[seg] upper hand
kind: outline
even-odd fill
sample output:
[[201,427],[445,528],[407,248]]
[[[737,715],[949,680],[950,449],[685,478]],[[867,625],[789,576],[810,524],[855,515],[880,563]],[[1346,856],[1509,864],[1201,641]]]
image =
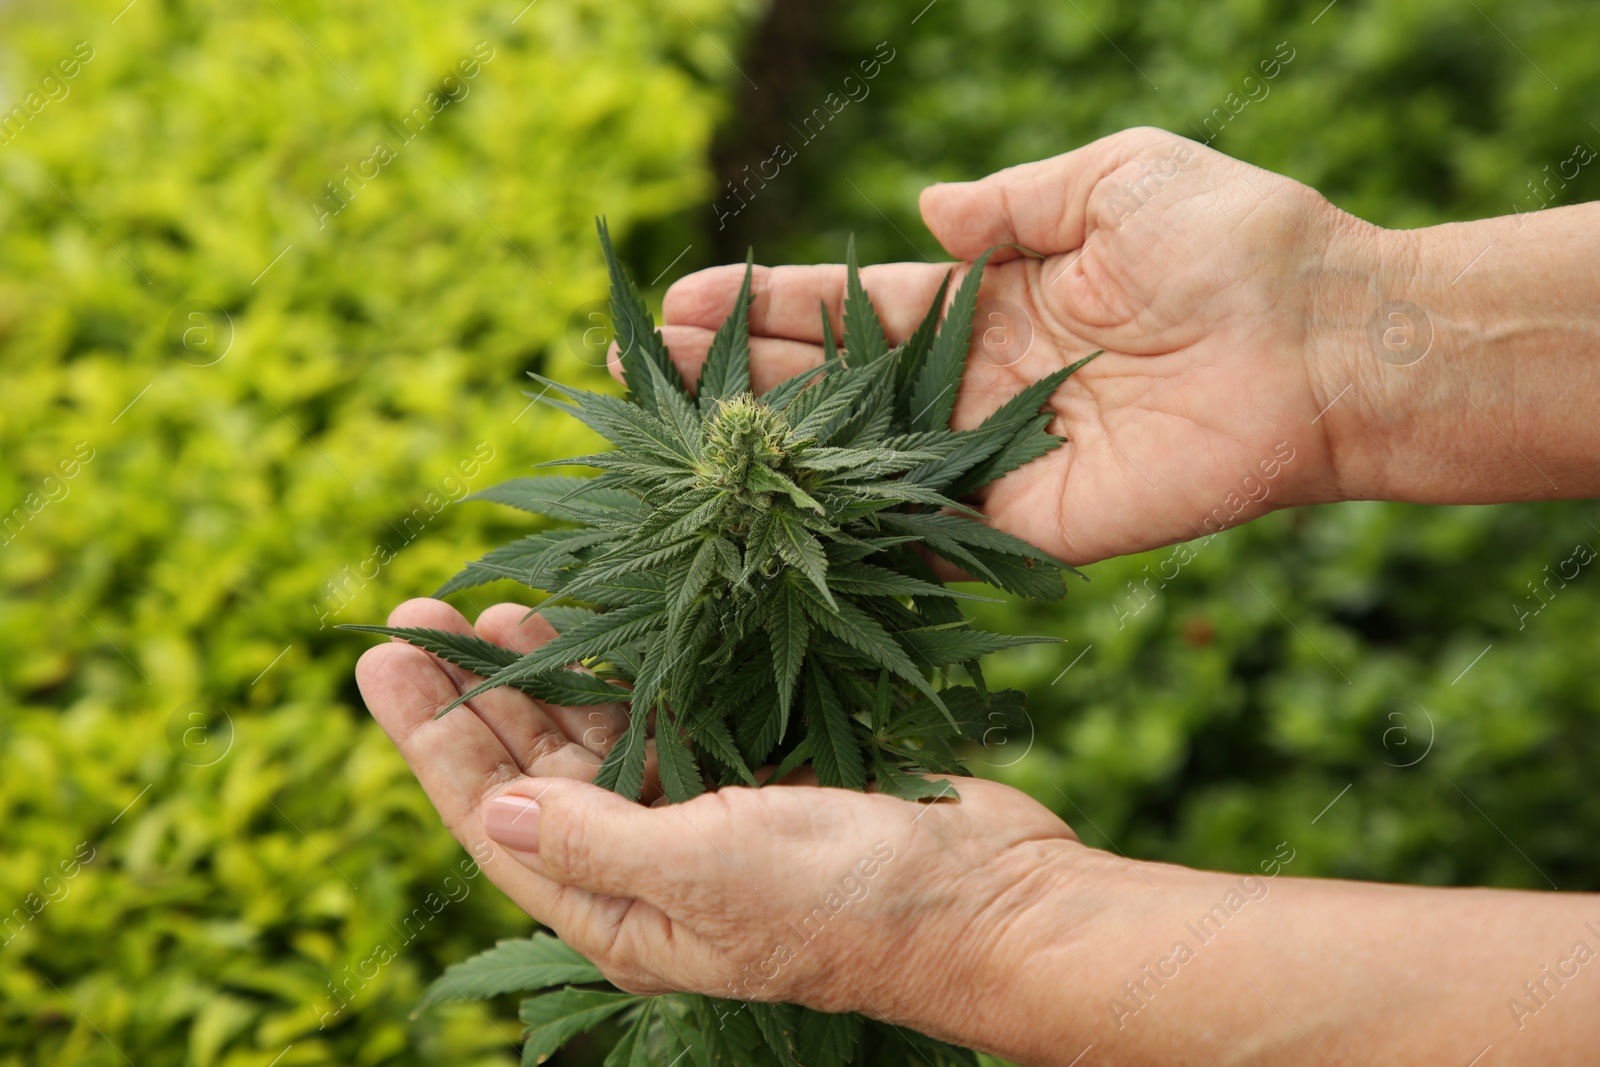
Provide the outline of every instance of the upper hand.
[[[996,525],[1076,564],[1193,538],[1286,505],[1336,499],[1340,492],[1327,423],[1316,418],[1344,382],[1327,387],[1319,326],[1360,302],[1355,263],[1373,229],[1339,211],[1311,189],[1164,131],[1137,128],[1051,159],[1012,168],[974,182],[934,185],[923,192],[921,206],[926,224],[954,256],[967,261],[994,245],[1014,243],[1044,254],[1042,259],[999,253],[986,273],[969,361],[952,424],[972,428],[1025,384],[1101,348],[1106,353],[1074,375],[1052,400],[1053,430],[1069,443],[990,487],[982,505]],[[845,274],[843,266],[756,267],[751,323],[754,384],[760,390],[821,361],[820,305],[826,305],[838,334]],[[694,381],[715,329],[731,309],[743,268],[707,269],[677,281],[666,295],[664,335],[687,380]],[[950,264],[899,263],[864,268],[861,276],[893,344],[903,340],[917,324]]]

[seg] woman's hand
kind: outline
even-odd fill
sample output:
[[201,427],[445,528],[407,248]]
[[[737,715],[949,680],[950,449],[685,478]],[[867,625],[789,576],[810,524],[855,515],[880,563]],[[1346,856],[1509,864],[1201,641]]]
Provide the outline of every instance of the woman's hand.
[[[1053,429],[1069,443],[990,486],[982,506],[997,526],[1078,564],[1198,537],[1287,506],[1353,498],[1465,504],[1600,495],[1600,423],[1582,401],[1600,391],[1600,202],[1411,231],[1384,230],[1337,210],[1313,189],[1162,130],[1134,128],[1057,157],[923,190],[925,223],[951,254],[968,262],[992,246],[1019,243],[1046,258],[1000,253],[986,274],[968,366],[952,422],[957,429],[973,427],[1026,384],[1099,348],[1106,353],[1074,375],[1053,398]],[[842,266],[757,267],[751,325],[754,384],[762,389],[821,361],[820,303],[838,325],[846,274]],[[666,293],[664,336],[688,381],[696,378],[714,330],[733,306],[743,268],[725,265],[684,277]],[[893,343],[912,332],[951,264],[902,263],[867,267],[861,275]]]
[[[732,999],[795,1002],[830,1011],[853,1010],[1018,1062],[1059,1067],[1193,1063],[1354,1064],[1591,1063],[1600,1032],[1593,987],[1600,932],[1600,898],[1585,895],[1385,886],[1294,878],[1295,843],[1264,850],[1258,874],[1222,874],[1129,860],[1084,847],[1058,818],[1019,792],[993,782],[958,779],[959,800],[919,805],[885,796],[798,785],[727,789],[679,805],[640,806],[589,784],[618,727],[621,710],[546,707],[509,688],[489,691],[437,720],[434,714],[478,679],[397,641],[367,651],[356,674],[371,712],[405,755],[447,826],[497,886],[628,990],[690,990]],[[549,628],[519,605],[501,604],[480,616],[477,634],[525,651],[549,638]],[[391,624],[468,631],[466,620],[443,602],[416,599],[395,610]]]
[[[974,1005],[954,996],[1011,969],[1044,926],[1031,911],[1070,884],[1083,926],[1092,925],[1131,865],[1082,846],[1062,820],[1022,793],[994,782],[958,779],[959,800],[920,805],[883,795],[801,785],[726,788],[678,805],[641,806],[587,783],[618,733],[614,708],[592,722],[586,709],[550,708],[511,688],[492,690],[436,721],[437,711],[479,679],[397,641],[367,651],[356,674],[371,712],[408,760],[450,831],[513,900],[595,963],[614,984],[635,992],[690,991],[743,1000],[796,1002],[827,1011],[857,1011],[963,1040]],[[549,638],[548,626],[520,605],[501,604],[482,614],[477,635],[526,651]],[[461,615],[438,600],[413,600],[394,611],[390,624],[473,632]]]
[[[978,181],[931,186],[921,197],[924,220],[953,256],[969,261],[993,245],[1016,243],[1046,255],[1041,259],[1013,255],[986,271],[971,356],[953,419],[956,429],[973,427],[1025,384],[1101,348],[1106,353],[1075,375],[1053,398],[1053,429],[1068,445],[995,483],[983,503],[996,525],[1072,562],[1082,563],[1198,537],[1282,506],[1337,499],[1341,494],[1328,423],[1318,417],[1345,384],[1322,350],[1328,322],[1360,321],[1376,229],[1339,211],[1310,188],[1163,131],[1138,128],[1049,160],[1011,168]],[[759,390],[821,361],[820,305],[826,305],[838,332],[845,273],[842,266],[757,267],[752,315],[753,378]],[[677,282],[666,295],[664,335],[687,380],[694,381],[714,331],[733,306],[743,268],[729,266],[700,271]],[[894,344],[913,330],[951,264],[902,263],[864,268],[862,278]]]

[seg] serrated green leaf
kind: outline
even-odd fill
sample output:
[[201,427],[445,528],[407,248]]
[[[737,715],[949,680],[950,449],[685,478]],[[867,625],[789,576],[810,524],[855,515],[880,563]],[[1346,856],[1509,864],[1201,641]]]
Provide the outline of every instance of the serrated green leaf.
[[607,522],[626,524],[639,521],[645,513],[637,498],[623,490],[594,486],[595,479],[566,476],[534,476],[515,478],[469,495],[464,500],[482,500],[505,504],[522,510],[563,520],[597,525]]
[[817,537],[806,529],[790,513],[775,510],[771,513],[773,533],[778,553],[804,576],[831,607],[835,600],[827,586],[827,557]]
[[676,723],[669,722],[663,723],[663,715],[658,711],[658,723],[656,732],[658,767],[663,791],[670,802],[677,803],[688,800],[705,792],[698,765],[680,735]]
[[521,1001],[519,1017],[526,1027],[522,1063],[526,1065],[540,1064],[573,1037],[590,1030],[612,1016],[644,999],[634,994],[568,988]]
[[913,430],[947,429],[953,411],[971,343],[971,330],[984,268],[991,254],[991,250],[980,255],[973,263],[958,289],[949,311],[935,336],[930,353],[912,383],[910,402],[910,423]]
[[947,271],[934,298],[919,325],[901,347],[896,375],[897,411],[904,418],[909,412],[911,382],[915,380],[925,363],[932,346],[953,272]]
[[653,379],[644,368],[646,363],[653,366],[674,390],[686,395],[683,382],[640,294],[616,255],[605,219],[597,218],[597,228],[611,283],[610,302],[615,340],[619,351],[625,384],[643,407],[652,412],[660,410],[662,398],[657,395]]
[[603,1061],[603,1067],[651,1067],[647,1044],[650,1026],[657,998],[646,998],[629,1018],[625,1019],[622,1035]]
[[762,466],[755,466],[747,474],[747,484],[750,489],[757,492],[778,493],[788,496],[797,507],[804,507],[820,513],[824,512],[823,506],[785,475]]
[[652,380],[652,389],[658,401],[658,411],[662,420],[673,432],[685,455],[692,457],[697,456],[700,450],[702,424],[695,405],[688,395],[680,379],[669,380],[653,360],[643,361],[644,371]]
[[570,605],[541,605],[537,612],[558,634],[565,634],[576,627],[587,624],[598,618],[600,613],[592,609]]
[[680,618],[691,602],[698,598],[712,577],[720,560],[716,543],[721,538],[708,538],[703,540],[680,577],[671,602],[671,613],[673,620]]
[[860,562],[836,563],[830,569],[828,577],[829,586],[837,593],[855,596],[928,597],[972,600],[993,603],[1000,602],[995,599],[952,589],[948,587],[871,564]]
[[1102,353],[1097,351],[1029,385],[996,411],[970,434],[982,445],[974,449],[973,454],[988,453],[959,473],[949,485],[951,495],[964,496],[1058,447],[1062,440],[1044,431],[1053,416],[1040,410],[1067,379]]
[[892,1039],[895,1044],[905,1046],[909,1054],[906,1058],[906,1067],[980,1067],[979,1056],[970,1050],[954,1046],[914,1031],[881,1023],[873,1022],[871,1026],[885,1032],[885,1036]]
[[860,746],[856,739],[850,718],[846,712],[833,685],[814,660],[808,665],[805,703],[807,715],[808,737],[811,743],[813,765],[821,785],[861,790],[865,785],[865,773]]
[[826,300],[819,300],[823,338],[824,365],[836,363],[839,359],[839,351],[827,305]]
[[791,1005],[759,1003],[750,1003],[747,1009],[757,1025],[768,1048],[777,1058],[782,1067],[802,1067],[795,1058],[798,1048],[798,1014],[802,1009]]
[[494,947],[447,968],[444,974],[430,985],[412,1013],[412,1018],[440,1003],[449,1001],[486,999],[503,993],[544,989],[555,985],[596,983],[605,981],[598,969],[573,949],[548,934],[536,933],[529,939],[498,941]]
[[[658,465],[668,469],[692,470],[695,451],[674,426],[652,408],[646,408],[619,397],[567,387],[535,373],[529,375],[544,386],[547,392],[536,395],[541,402],[571,415],[627,452],[630,462],[640,465]],[[588,464],[598,464],[599,457],[586,456],[581,459]],[[643,377],[650,381],[655,371],[641,371]],[[556,465],[573,465],[574,459],[556,461]]]
[[999,650],[1041,643],[1057,643],[1058,638],[1008,635],[970,629],[963,623],[959,628],[946,626],[896,631],[895,636],[915,661],[936,667],[945,666],[972,660]]
[[847,245],[847,284],[843,310],[845,358],[857,367],[887,355],[888,346],[881,322],[861,283],[856,259],[854,238],[852,234]]
[[608,530],[558,529],[533,534],[494,550],[472,563],[434,592],[434,598],[442,598],[454,592],[509,577],[536,589],[550,589],[561,569],[575,564],[579,552],[604,545],[617,535]]
[[813,748],[813,742],[811,737],[807,736],[789,752],[762,785],[773,785],[777,784],[790,773],[812,758]]
[[801,1016],[799,1039],[799,1059],[807,1067],[846,1067],[850,1063],[862,1034],[863,1017],[854,1013],[830,1014],[805,1009]]
[[470,634],[426,628],[412,628],[354,624],[341,624],[340,629],[372,633],[398,638],[476,674],[488,676],[520,659],[521,653]]
[[1061,570],[1074,570],[1070,566],[1031,544],[982,522],[950,515],[893,513],[882,516],[882,525],[915,536],[931,549],[942,554],[942,547],[965,546],[1012,555],[1047,563]]
[[892,766],[883,759],[880,752],[874,751],[873,758],[874,779],[883,793],[911,801],[954,799],[958,798],[958,790],[946,779],[930,779],[922,775]]
[[638,800],[642,794],[647,751],[647,711],[641,710],[630,714],[629,727],[606,756],[596,774],[595,784],[632,800]]
[[[682,997],[658,997],[662,1005],[659,1014],[663,1024],[663,1039],[662,1060],[674,1067],[713,1067],[712,1056],[716,1043],[702,1032],[693,1020],[696,1010],[692,1007],[679,1007]],[[694,997],[699,1004],[709,1004],[711,998]]]
[[740,752],[724,719],[711,715],[702,714],[690,719],[682,719],[682,724],[692,740],[704,751],[733,771],[748,785],[756,784],[755,776]]
[[523,656],[519,660],[489,676],[484,682],[463,694],[440,711],[436,717],[440,717],[482,692],[504,685],[521,683],[582,660],[605,654],[624,642],[632,641],[665,624],[665,610],[657,605],[642,605],[615,609],[581,625]]
[[699,409],[702,415],[711,415],[720,401],[750,391],[749,356],[749,315],[753,267],[753,253],[748,255],[742,284],[731,313],[715,334],[702,369],[697,391]]
[[878,622],[847,601],[837,601],[831,610],[819,600],[812,598],[809,589],[801,589],[807,596],[805,607],[815,624],[872,661],[911,683],[937,706],[943,708],[942,700],[918,668]]
[[780,720],[776,734],[781,737],[789,710],[792,706],[795,686],[804,660],[810,637],[810,625],[803,604],[793,590],[790,581],[780,583],[768,624],[774,677],[777,688]]
[[519,689],[543,703],[559,706],[578,707],[628,702],[632,696],[631,691],[614,685],[586,671],[574,669],[559,669],[516,684]]

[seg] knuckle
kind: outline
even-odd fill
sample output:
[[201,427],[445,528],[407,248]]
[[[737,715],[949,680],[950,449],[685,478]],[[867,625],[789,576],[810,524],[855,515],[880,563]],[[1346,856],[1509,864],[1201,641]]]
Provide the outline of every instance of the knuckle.
[[540,854],[546,868],[553,877],[566,884],[588,885],[591,881],[594,871],[594,854],[580,828],[571,827],[555,805],[548,805],[540,814]]
[[500,759],[493,766],[481,772],[479,785],[476,791],[475,804],[482,805],[488,797],[497,792],[499,787],[523,776],[522,769],[509,759]]
[[568,743],[565,736],[553,731],[546,731],[533,735],[522,751],[520,762],[522,769],[531,769],[547,758],[556,755],[565,748]]
[[1157,145],[1170,143],[1174,139],[1182,136],[1153,125],[1142,125],[1129,128],[1114,136],[1131,148],[1141,150]]

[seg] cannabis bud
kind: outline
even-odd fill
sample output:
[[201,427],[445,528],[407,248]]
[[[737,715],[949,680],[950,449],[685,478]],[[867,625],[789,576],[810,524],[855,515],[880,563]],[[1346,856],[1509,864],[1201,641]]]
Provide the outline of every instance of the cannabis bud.
[[[1069,565],[985,523],[961,498],[1059,445],[1041,408],[1085,359],[1025,387],[974,430],[950,430],[987,253],[971,267],[940,324],[949,277],[911,337],[891,349],[849,251],[842,348],[823,309],[824,362],[757,396],[751,392],[749,360],[750,265],[732,312],[715,336],[694,391],[688,389],[600,221],[626,397],[577,390],[542,377],[536,399],[569,413],[610,441],[615,449],[543,465],[599,469],[599,476],[536,475],[474,494],[557,522],[471,563],[435,595],[508,577],[549,596],[539,608],[559,636],[527,655],[466,635],[421,629],[356,627],[402,638],[484,677],[440,714],[493,687],[511,685],[558,705],[628,702],[631,725],[600,766],[596,783],[635,799],[643,792],[647,736],[652,720],[662,792],[674,802],[732,782],[756,785],[755,767],[776,762],[770,783],[808,761],[823,785],[863,789],[874,779],[883,791],[915,801],[955,796],[950,783],[927,774],[961,774],[957,748],[1021,709],[1021,693],[987,691],[978,660],[990,652],[1040,639],[981,632],[967,622],[956,602],[972,596],[942,583],[928,557],[939,557],[992,586],[1028,598],[1059,599]],[[972,1054],[855,1017],[825,1017],[783,1005],[743,1005],[756,1020],[748,1034],[706,1014],[719,1002],[675,994],[654,1001],[675,1024],[629,1040],[663,1043],[665,1062],[681,1047],[698,1048],[709,1062],[822,1066],[858,1062],[923,1062],[929,1054],[970,1063]],[[535,960],[567,949],[547,939],[509,943],[450,970],[450,989],[484,989],[473,968],[496,970],[499,991],[549,983],[504,984],[517,952]],[[564,994],[595,995],[569,988],[524,1003],[539,1018]],[[650,1008],[628,1017],[648,1027]],[[451,995],[437,983],[430,1000]]]

